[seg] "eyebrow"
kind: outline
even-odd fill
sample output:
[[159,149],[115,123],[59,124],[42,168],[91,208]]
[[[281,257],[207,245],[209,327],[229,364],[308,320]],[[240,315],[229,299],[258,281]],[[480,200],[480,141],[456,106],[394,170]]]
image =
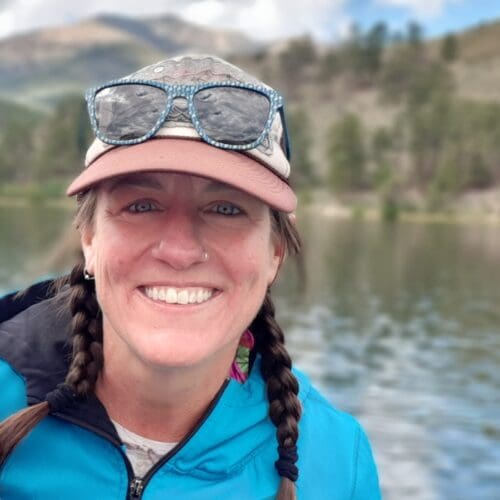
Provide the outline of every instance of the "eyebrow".
[[205,191],[209,193],[225,191],[230,191],[238,193],[242,193],[245,194],[244,192],[237,188],[225,183],[220,181],[210,180],[209,184],[206,187]]
[[[166,188],[159,180],[152,176],[142,175],[132,175],[123,176],[115,180],[109,191],[111,193],[120,188],[125,187],[140,187],[151,188],[162,192]],[[207,179],[209,182],[203,191],[207,193],[230,192],[245,194],[247,194],[237,188],[223,182],[211,179]]]
[[163,190],[164,186],[158,180],[153,177],[147,176],[126,176],[118,179],[114,182],[109,191],[111,193],[120,188],[125,186],[140,187],[145,187],[154,189],[159,190]]

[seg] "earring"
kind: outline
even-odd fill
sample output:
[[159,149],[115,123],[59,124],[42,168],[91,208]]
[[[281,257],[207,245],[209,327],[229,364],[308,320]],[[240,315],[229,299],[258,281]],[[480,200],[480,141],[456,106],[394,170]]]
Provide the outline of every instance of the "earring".
[[90,274],[87,270],[88,269],[84,269],[83,275],[85,280],[90,281],[95,279],[93,275]]
[[208,259],[208,257],[209,257],[207,252],[205,251],[204,250],[202,257],[202,259],[205,263]]

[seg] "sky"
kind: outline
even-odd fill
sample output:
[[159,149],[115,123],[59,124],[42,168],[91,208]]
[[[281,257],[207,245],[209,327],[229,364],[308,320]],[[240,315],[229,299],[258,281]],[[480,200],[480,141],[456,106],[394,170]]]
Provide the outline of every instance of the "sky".
[[424,27],[424,36],[433,37],[500,18],[500,0],[140,0],[86,0],[82,2],[63,0],[0,0],[0,38],[42,27],[63,25],[77,22],[81,19],[103,13],[136,16],[160,15],[169,13],[177,15],[183,19],[216,28],[235,29],[243,32],[256,40],[270,41],[286,37],[309,34],[319,41],[328,42],[340,40],[348,34],[354,22],[364,30],[381,20],[386,22],[392,31],[403,31],[411,20],[419,22]]

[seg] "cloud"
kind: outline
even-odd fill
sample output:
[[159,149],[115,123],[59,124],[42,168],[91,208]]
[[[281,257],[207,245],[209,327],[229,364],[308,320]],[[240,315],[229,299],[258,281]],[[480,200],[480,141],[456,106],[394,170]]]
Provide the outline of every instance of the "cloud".
[[13,0],[0,0],[0,11],[1,11],[7,7],[7,6],[13,2]]
[[197,19],[202,22],[227,29],[237,29],[245,32],[254,38],[265,39],[275,39],[287,36],[309,33],[319,39],[325,40],[338,37],[346,18],[343,12],[344,0],[253,0],[244,2],[240,1],[203,0],[194,2],[181,11],[183,19]]
[[459,3],[464,0],[375,0],[379,5],[383,5],[406,8],[411,11],[414,16],[421,18],[431,18],[436,17],[442,14],[447,4],[455,3]]
[[83,18],[103,13],[131,16],[163,15],[168,13],[177,15],[186,20],[218,28],[240,30],[254,38],[266,40],[307,33],[312,33],[317,39],[331,39],[339,36],[348,20],[342,10],[347,0],[144,0],[140,2],[136,0],[86,0],[82,2],[69,2],[65,0],[0,0],[0,37],[9,35],[15,32],[75,22]]

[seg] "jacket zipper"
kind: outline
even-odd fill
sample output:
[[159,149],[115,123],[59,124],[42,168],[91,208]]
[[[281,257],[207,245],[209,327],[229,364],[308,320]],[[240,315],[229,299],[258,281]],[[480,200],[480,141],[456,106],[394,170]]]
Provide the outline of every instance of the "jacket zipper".
[[[143,478],[135,478],[130,482],[129,489],[131,498],[126,500],[142,499],[142,494],[147,485],[156,472],[169,460],[178,453],[193,436],[208,418],[212,412],[225,390],[228,384],[230,379],[226,379],[208,408],[197,424],[189,434],[161,459],[147,472]],[[133,491],[136,496],[131,495]],[[126,457],[127,462],[129,462],[128,457]]]
[[137,498],[141,498],[144,486],[140,487],[144,480],[135,477],[131,462],[122,447],[121,443],[115,439],[111,435],[92,425],[90,425],[86,422],[72,418],[68,418],[65,414],[57,413],[53,415],[70,422],[83,428],[89,430],[105,439],[116,447],[122,456],[126,465],[128,482],[128,488],[125,500],[129,500]]
[[136,498],[140,499],[142,495],[142,492],[144,488],[144,483],[142,479],[138,478],[134,478],[130,483],[129,488],[129,493],[132,498]]
[[72,418],[68,418],[63,414],[58,413],[57,416],[89,430],[111,442],[120,452],[124,459],[127,470],[129,482],[126,500],[141,500],[145,488],[157,470],[158,470],[171,458],[181,450],[184,446],[193,436],[208,418],[227,387],[230,379],[226,379],[211,403],[197,424],[190,433],[149,470],[143,478],[135,477],[132,465],[120,442],[116,440],[110,435],[95,427],[86,423]]

